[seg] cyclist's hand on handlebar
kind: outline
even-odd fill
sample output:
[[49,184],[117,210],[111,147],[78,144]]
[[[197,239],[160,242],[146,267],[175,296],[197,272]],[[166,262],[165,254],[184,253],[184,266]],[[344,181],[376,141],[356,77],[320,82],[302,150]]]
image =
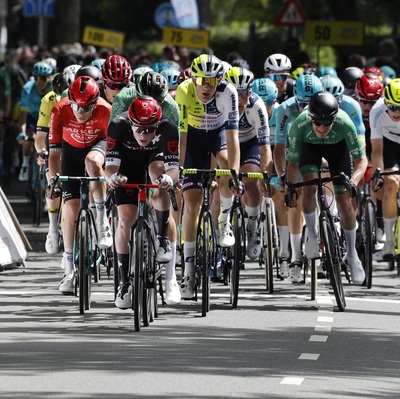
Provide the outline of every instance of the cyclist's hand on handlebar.
[[376,192],[380,190],[383,186],[384,185],[384,181],[381,175],[380,174],[380,170],[381,169],[377,168],[374,173],[371,180],[371,187],[374,192]]
[[61,188],[59,187],[55,187],[53,188],[52,184],[49,184],[46,188],[46,198],[50,199],[54,199],[60,197],[62,193]]
[[174,184],[172,179],[171,176],[170,176],[166,174],[162,174],[155,180],[154,184],[160,185],[158,186],[169,191],[174,189]]
[[349,193],[351,198],[355,198],[358,194],[358,191],[357,186],[354,182],[350,180],[349,183],[351,190],[349,190]]
[[46,149],[42,149],[37,155],[37,164],[40,166],[45,165],[46,161],[48,158],[48,151]]
[[297,203],[298,194],[295,188],[293,188],[292,184],[288,183],[287,184],[287,193],[285,196],[285,204],[290,208],[296,207]]
[[119,173],[119,172],[115,172],[117,173],[112,174],[108,182],[109,186],[113,189],[115,189],[124,184],[127,182],[127,178],[126,176]]
[[241,181],[238,180],[236,185],[235,183],[235,179],[234,178],[230,178],[229,181],[229,187],[233,193],[234,195],[239,196],[243,195],[245,192],[245,184]]

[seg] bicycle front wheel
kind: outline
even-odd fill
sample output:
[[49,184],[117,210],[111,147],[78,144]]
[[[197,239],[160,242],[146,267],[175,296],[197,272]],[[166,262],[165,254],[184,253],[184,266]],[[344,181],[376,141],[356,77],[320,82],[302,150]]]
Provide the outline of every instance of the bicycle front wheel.
[[369,290],[372,286],[372,272],[373,254],[375,239],[376,230],[375,227],[375,207],[371,199],[365,202],[363,209],[363,213],[361,221],[361,228],[363,244],[363,257],[362,262],[365,272],[365,285]]
[[335,237],[334,227],[326,212],[322,211],[320,218],[321,234],[324,244],[324,249],[326,257],[326,265],[331,285],[333,290],[337,305],[339,311],[344,311],[346,306],[345,297],[341,273],[341,257],[338,240]]
[[144,287],[143,274],[144,252],[144,232],[142,227],[138,224],[134,232],[134,245],[133,250],[134,254],[131,258],[134,263],[133,267],[134,273],[133,297],[132,304],[134,312],[134,325],[136,331],[140,331],[142,318],[143,306]]
[[155,283],[156,285],[155,276],[155,247],[151,232],[149,227],[144,230],[145,240],[143,243],[143,249],[144,247],[143,256],[144,261],[143,264],[143,280],[144,284],[143,291],[143,308],[142,312],[143,324],[146,328],[150,322],[154,321],[155,309]]
[[274,244],[273,219],[273,209],[270,200],[264,200],[263,213],[263,249],[264,255],[263,255],[265,267],[265,277],[266,289],[268,293],[273,293],[273,279],[274,273],[273,269],[275,257]]

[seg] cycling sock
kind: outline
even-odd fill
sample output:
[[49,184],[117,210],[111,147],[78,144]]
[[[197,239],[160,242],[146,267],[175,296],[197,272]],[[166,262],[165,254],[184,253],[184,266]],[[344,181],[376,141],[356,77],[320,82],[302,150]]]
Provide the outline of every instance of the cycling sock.
[[94,203],[89,203],[89,208],[92,212],[93,215],[96,221],[97,213],[96,208],[96,204]]
[[30,158],[29,154],[28,156],[23,156],[23,159],[21,167],[29,167]]
[[129,254],[123,254],[117,253],[118,266],[120,282],[123,283],[128,283],[129,281],[129,276],[128,278],[129,270]]
[[288,258],[289,256],[289,227],[287,226],[280,226],[279,224],[278,228],[280,247],[280,258]]
[[54,209],[48,208],[49,227],[49,234],[53,234],[58,233],[58,209]]
[[64,253],[66,256],[65,270],[65,274],[68,275],[72,274],[74,270],[73,259],[73,249],[71,248],[64,248]]
[[357,255],[357,252],[355,247],[356,239],[356,228],[355,228],[351,230],[349,230],[343,229],[345,235],[347,247],[347,256],[349,257],[353,257]]
[[252,207],[246,206],[246,212],[248,217],[247,224],[247,230],[250,231],[257,229],[258,225],[258,217],[260,213],[259,208],[260,207]]
[[233,201],[233,197],[226,198],[221,195],[220,196],[220,213],[218,219],[218,223],[225,223],[228,221],[230,210],[232,206]]
[[314,212],[308,213],[309,214],[304,213],[305,222],[308,229],[309,238],[312,239],[316,239],[318,238],[317,221],[317,215],[316,211],[312,211]]
[[386,239],[390,241],[390,240],[393,241],[394,229],[396,223],[397,217],[393,218],[384,218],[384,230],[386,235]]
[[171,242],[170,245],[172,253],[172,260],[165,264],[165,279],[177,278],[176,277],[175,269],[176,263],[176,242]]
[[96,215],[97,225],[100,226],[107,223],[105,207],[106,197],[104,197],[100,199],[94,199],[95,204],[96,208]]
[[195,241],[191,242],[189,242],[185,241],[184,245],[184,249],[185,269],[184,274],[186,275],[190,274],[194,274],[195,268],[194,270],[194,265],[195,245],[196,247]]
[[169,220],[170,212],[169,210],[163,211],[156,210],[156,214],[158,227],[158,236],[164,237],[168,237],[168,224]]
[[301,242],[302,234],[290,234],[291,254],[291,262],[300,261],[302,260],[301,249]]

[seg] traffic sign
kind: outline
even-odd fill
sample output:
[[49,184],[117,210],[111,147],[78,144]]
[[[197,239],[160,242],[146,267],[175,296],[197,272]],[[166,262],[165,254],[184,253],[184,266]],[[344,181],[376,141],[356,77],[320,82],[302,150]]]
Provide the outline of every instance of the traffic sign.
[[89,26],[86,26],[84,30],[82,41],[83,43],[90,44],[97,46],[110,47],[110,48],[119,47],[122,49],[125,35],[120,32],[97,28]]
[[308,45],[362,45],[364,38],[364,26],[363,22],[355,21],[307,21],[305,31],[305,43]]
[[178,26],[178,24],[173,6],[170,2],[166,2],[161,4],[156,8],[154,15],[154,20],[158,28],[162,29],[168,26]]
[[54,6],[55,0],[24,0],[23,15],[26,17],[54,17]]
[[297,1],[298,0],[288,0],[284,5],[275,23],[275,26],[304,26],[306,22],[306,15]]
[[196,30],[179,28],[171,27],[164,27],[162,37],[162,42],[168,44],[193,48],[201,48],[208,47],[209,43],[209,36],[210,32],[206,30]]

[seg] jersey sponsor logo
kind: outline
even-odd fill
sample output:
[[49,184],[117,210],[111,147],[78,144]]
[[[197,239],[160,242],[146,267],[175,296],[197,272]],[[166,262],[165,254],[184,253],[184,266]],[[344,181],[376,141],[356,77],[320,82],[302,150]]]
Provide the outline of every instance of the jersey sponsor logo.
[[169,141],[167,144],[167,148],[169,153],[176,155],[178,154],[179,142],[176,140],[172,140],[174,141]]
[[116,139],[115,139],[111,137],[107,137],[107,141],[106,150],[107,152],[111,152],[115,147],[116,143]]

